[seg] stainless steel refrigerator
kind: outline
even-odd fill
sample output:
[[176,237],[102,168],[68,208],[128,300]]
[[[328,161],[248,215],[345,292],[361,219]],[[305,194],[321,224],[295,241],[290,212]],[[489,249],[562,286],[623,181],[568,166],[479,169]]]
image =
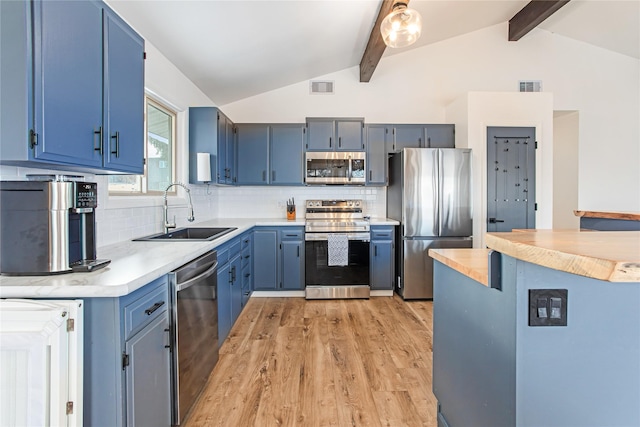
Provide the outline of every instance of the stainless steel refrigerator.
[[387,191],[387,217],[400,221],[397,233],[397,267],[396,290],[404,299],[433,299],[433,260],[428,255],[428,248],[472,248],[471,149],[459,149],[406,148],[389,159],[389,185]]

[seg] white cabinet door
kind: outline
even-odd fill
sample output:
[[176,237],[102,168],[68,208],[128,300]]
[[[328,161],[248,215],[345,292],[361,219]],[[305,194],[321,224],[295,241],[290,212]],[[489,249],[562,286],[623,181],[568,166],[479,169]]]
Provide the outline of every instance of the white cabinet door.
[[83,315],[82,300],[56,301],[2,299],[0,303],[0,375],[2,379],[0,395],[0,426],[82,426],[83,336]]

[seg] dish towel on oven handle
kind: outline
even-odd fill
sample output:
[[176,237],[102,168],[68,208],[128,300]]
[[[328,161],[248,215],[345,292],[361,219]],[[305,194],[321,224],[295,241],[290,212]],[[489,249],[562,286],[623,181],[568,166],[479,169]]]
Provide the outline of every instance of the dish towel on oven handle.
[[348,265],[348,253],[349,247],[348,236],[345,234],[328,234],[327,238],[328,242],[328,266],[344,266]]

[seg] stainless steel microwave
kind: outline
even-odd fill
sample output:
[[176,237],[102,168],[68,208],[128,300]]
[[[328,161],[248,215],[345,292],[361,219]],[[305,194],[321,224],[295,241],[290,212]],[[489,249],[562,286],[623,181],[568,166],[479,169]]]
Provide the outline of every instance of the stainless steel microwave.
[[309,185],[365,185],[365,152],[306,152],[306,175],[305,182]]

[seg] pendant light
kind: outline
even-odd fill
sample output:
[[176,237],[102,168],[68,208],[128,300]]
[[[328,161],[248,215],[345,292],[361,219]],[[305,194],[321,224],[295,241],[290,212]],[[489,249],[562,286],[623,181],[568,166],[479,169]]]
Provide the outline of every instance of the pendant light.
[[420,37],[422,26],[422,20],[420,14],[414,9],[407,8],[407,3],[398,2],[393,5],[392,10],[384,19],[381,24],[380,30],[384,41],[386,45],[392,48],[399,48],[408,46],[414,43]]

